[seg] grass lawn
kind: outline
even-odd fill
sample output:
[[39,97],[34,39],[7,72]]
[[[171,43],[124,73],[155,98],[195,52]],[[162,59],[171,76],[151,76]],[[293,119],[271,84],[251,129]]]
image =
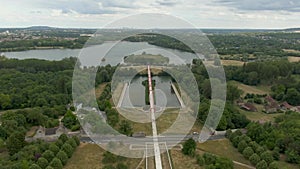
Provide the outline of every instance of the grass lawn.
[[200,167],[196,162],[196,158],[193,158],[185,155],[179,150],[171,150],[170,153],[174,167],[174,169],[204,169],[204,167]]
[[[105,166],[102,163],[103,153],[106,151],[102,149],[102,148],[95,144],[81,143],[79,147],[76,150],[73,155],[69,160],[64,169],[101,169]],[[136,159],[126,158],[123,163],[127,165],[130,168],[136,168],[136,167],[142,159]]]
[[268,94],[270,91],[270,87],[268,86],[254,86],[246,85],[242,83],[235,81],[229,81],[228,83],[235,85],[241,90],[244,92],[243,95],[244,97],[246,94],[247,93],[260,94],[260,95],[264,94]]
[[220,140],[208,141],[204,143],[198,143],[197,145],[197,149],[207,152],[208,152],[221,156],[226,157],[232,160],[249,165],[251,165],[251,164],[248,160],[244,158],[242,154],[240,154],[236,148],[232,146],[232,145],[228,139],[224,139]]
[[221,60],[222,65],[225,66],[243,66],[245,62],[240,61],[236,60]]
[[258,120],[265,121],[274,121],[275,119],[275,117],[282,115],[281,113],[269,114],[263,113],[263,112],[259,110],[259,106],[257,106],[258,110],[258,112],[253,112],[247,111],[240,109],[239,108],[240,113],[246,115],[247,118],[252,121],[260,121]]

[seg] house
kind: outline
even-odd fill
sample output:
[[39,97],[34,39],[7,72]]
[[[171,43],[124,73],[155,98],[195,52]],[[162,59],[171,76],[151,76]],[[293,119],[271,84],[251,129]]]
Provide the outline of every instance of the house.
[[251,103],[243,103],[245,104],[240,104],[240,108],[248,111],[257,112],[257,108]]
[[265,97],[265,100],[267,103],[264,108],[264,111],[267,113],[275,113],[279,110],[281,109],[281,108],[275,99],[274,99],[269,95]]
[[281,109],[286,110],[290,110],[294,107],[292,106],[285,101],[286,102],[281,103],[280,105]]

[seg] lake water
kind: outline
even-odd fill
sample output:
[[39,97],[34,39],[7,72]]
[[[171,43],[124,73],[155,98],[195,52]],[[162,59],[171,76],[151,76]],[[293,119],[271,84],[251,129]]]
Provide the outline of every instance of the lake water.
[[[152,80],[155,80],[155,86],[154,90],[155,98],[156,105],[162,107],[180,107],[180,104],[176,96],[172,91],[171,93],[171,86],[170,81],[171,83],[171,77],[167,76],[153,76]],[[124,99],[122,103],[122,107],[141,107],[145,106],[145,88],[142,84],[143,80],[147,80],[147,76],[138,76],[134,78],[133,78],[130,83],[125,93]]]
[[[140,54],[144,52],[152,54],[160,54],[164,56],[169,57],[170,63],[174,64],[191,63],[192,59],[197,57],[194,54],[177,50],[159,47],[151,45],[146,42],[120,42],[115,45],[116,42],[105,42],[104,44],[87,47],[83,49],[54,49],[34,50],[15,52],[7,52],[3,53],[6,57],[11,58],[25,59],[29,58],[33,58],[49,60],[60,60],[67,57],[77,57],[81,52],[80,58],[81,64],[86,66],[95,65],[93,66],[100,65],[104,65],[108,64],[115,65],[123,61],[123,57],[132,54]],[[106,56],[104,56],[106,52],[108,52]],[[112,48],[109,52],[109,48]]]

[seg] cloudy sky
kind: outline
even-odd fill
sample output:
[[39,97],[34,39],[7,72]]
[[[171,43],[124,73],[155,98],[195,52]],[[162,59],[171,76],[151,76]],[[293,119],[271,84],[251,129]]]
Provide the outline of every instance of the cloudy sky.
[[300,27],[300,0],[0,0],[1,5],[0,10],[0,27],[24,27],[40,25],[58,27],[96,28],[100,28],[111,22],[133,14],[146,13],[157,13],[168,14],[176,16],[186,20],[199,28],[283,28]]

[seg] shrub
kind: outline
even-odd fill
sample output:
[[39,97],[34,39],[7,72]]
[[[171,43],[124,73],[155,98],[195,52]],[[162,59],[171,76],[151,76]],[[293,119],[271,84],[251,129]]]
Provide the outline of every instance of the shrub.
[[48,150],[47,150],[42,154],[42,158],[43,157],[49,162],[50,160],[51,162],[54,157],[54,153],[52,151]]
[[260,160],[260,158],[258,154],[254,153],[254,154],[250,156],[249,161],[254,165],[256,165]]
[[53,158],[53,159],[50,163],[49,165],[55,169],[62,169],[63,167],[62,162],[57,158]]
[[39,165],[35,164],[33,164],[28,168],[31,169],[42,169]]
[[48,160],[42,157],[40,157],[37,162],[38,165],[42,168],[46,168],[47,167],[49,163]]
[[62,134],[59,136],[59,140],[61,140],[64,144],[67,140],[68,141],[69,138],[68,137],[66,134]]
[[73,153],[73,147],[67,143],[65,143],[62,147],[62,149],[60,150],[63,150],[67,155],[69,159],[72,155]]
[[191,156],[194,156],[195,155],[196,143],[194,140],[194,139],[191,138],[189,139],[184,143],[183,148],[182,150],[183,154]]
[[56,156],[60,161],[61,159],[62,164],[65,165],[67,163],[68,159],[68,158],[67,154],[63,151],[62,150],[58,152]]
[[52,143],[51,145],[50,143],[49,150],[53,152],[55,156],[59,151],[60,150],[59,147],[54,143]]
[[266,161],[268,165],[269,164],[274,161],[272,154],[270,151],[266,151],[260,155],[261,159],[265,161],[265,163]]
[[243,152],[243,156],[247,159],[249,159],[251,155],[252,156],[254,153],[254,152],[252,148],[250,147],[246,147],[248,148],[245,148]]
[[217,159],[218,158],[214,155],[209,153],[204,153],[203,156],[204,160],[206,165],[215,164]]
[[278,164],[278,163],[274,161],[275,162],[270,163],[269,165],[269,169],[279,169]]
[[238,150],[241,154],[243,152],[246,147],[248,147],[247,143],[245,142],[247,141],[242,140],[244,141],[241,141],[238,145]]
[[260,161],[260,162],[256,164],[256,169],[267,169],[268,167],[267,162],[263,160]]
[[199,155],[198,154],[196,160],[197,158],[197,164],[200,166],[204,166],[205,165],[205,161],[203,157]]

